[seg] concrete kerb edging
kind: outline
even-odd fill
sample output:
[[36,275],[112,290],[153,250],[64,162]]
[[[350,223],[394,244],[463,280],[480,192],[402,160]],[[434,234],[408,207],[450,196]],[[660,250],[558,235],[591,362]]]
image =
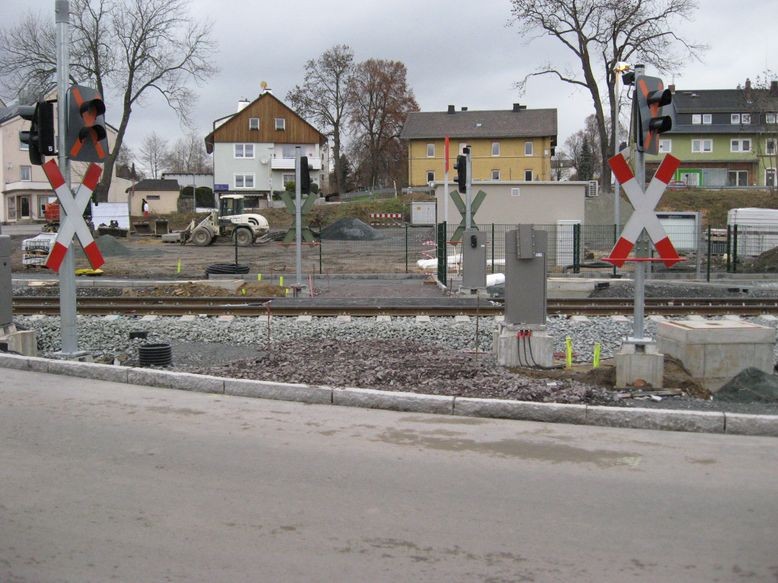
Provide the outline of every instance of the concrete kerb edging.
[[339,388],[287,383],[233,379],[187,373],[13,355],[0,352],[0,367],[180,390],[317,404],[326,404],[432,414],[440,414],[612,427],[778,437],[778,416],[699,411],[690,411],[548,403],[457,397],[356,388]]

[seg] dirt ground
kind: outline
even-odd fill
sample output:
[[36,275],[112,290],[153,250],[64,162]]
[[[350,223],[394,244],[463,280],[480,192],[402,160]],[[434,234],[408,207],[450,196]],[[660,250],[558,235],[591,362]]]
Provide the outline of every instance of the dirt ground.
[[[134,235],[127,238],[120,238],[104,235],[96,239],[106,262],[101,268],[105,276],[159,279],[183,279],[204,278],[207,265],[218,263],[234,263],[237,255],[237,263],[249,266],[250,273],[262,274],[266,278],[296,272],[295,246],[274,241],[264,244],[238,248],[226,242],[220,242],[204,247],[162,242],[159,237]],[[310,274],[376,273],[413,273],[423,273],[416,266],[417,259],[428,258],[434,252],[432,228],[409,229],[407,247],[404,228],[382,229],[383,238],[370,241],[324,241],[320,244],[304,244],[302,250],[302,270],[306,278]],[[21,274],[50,273],[45,268],[25,267],[22,262],[22,241],[30,235],[12,235],[12,272]],[[86,268],[90,266],[76,241],[76,268]]]

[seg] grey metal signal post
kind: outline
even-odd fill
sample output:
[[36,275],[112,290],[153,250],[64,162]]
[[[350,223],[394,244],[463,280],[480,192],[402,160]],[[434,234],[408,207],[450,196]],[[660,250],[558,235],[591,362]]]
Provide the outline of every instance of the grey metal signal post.
[[[58,154],[59,168],[69,189],[71,183],[70,166],[67,154],[66,131],[68,109],[66,104],[69,79],[69,0],[56,0],[55,7],[57,62],[58,136]],[[78,351],[78,341],[76,321],[77,312],[76,301],[76,286],[74,268],[74,246],[70,245],[60,267],[59,273],[61,334],[62,342],[61,351],[63,355],[75,355]]]
[[301,215],[301,209],[302,205],[301,200],[301,150],[300,146],[295,146],[295,227],[296,233],[295,237],[296,251],[296,286],[302,286],[301,249],[302,238]]

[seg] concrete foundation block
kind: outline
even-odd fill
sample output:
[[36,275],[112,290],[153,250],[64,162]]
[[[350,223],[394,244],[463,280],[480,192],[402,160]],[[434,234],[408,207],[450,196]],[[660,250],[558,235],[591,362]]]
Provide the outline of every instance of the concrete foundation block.
[[757,415],[726,413],[726,433],[745,435],[778,437],[778,416],[770,415]]
[[225,379],[210,376],[150,369],[134,368],[127,368],[127,382],[131,384],[152,386],[173,389],[207,393],[223,394]]
[[[493,345],[495,349],[498,364],[505,367],[531,367],[535,366],[548,367],[553,366],[553,339],[544,328],[546,326],[505,324],[499,324],[498,329],[494,332]],[[517,335],[520,330],[532,330],[530,337],[517,338]]]
[[533,421],[553,423],[583,424],[586,420],[586,405],[580,405],[545,403],[537,403],[518,401],[456,397],[454,403],[454,414],[463,416],[486,417]]
[[615,427],[692,432],[723,433],[725,428],[725,415],[721,412],[703,412],[634,408],[595,406],[588,406],[586,413],[586,423],[591,425]]
[[657,342],[659,350],[681,361],[694,379],[710,390],[715,392],[726,382],[746,368],[753,367],[772,375],[775,362],[774,352],[776,333],[775,328],[763,326],[740,320],[723,320],[709,321],[686,320],[660,323],[657,328]]
[[402,392],[383,391],[379,390],[355,388],[346,388],[340,389],[336,388],[332,390],[333,404],[343,406],[361,407],[421,413],[444,414],[452,414],[454,407],[454,397],[435,395],[430,395]]
[[637,344],[625,342],[615,357],[616,369],[616,388],[625,388],[634,385],[636,381],[641,380],[649,384],[654,388],[662,388],[664,372],[664,355],[657,350],[657,346],[653,343]]
[[37,339],[36,332],[32,330],[17,330],[7,335],[4,340],[8,345],[8,350],[27,356],[35,357],[38,355],[37,346]]
[[224,379],[224,391],[226,395],[301,402],[315,404],[332,404],[332,390],[328,387],[312,386],[300,384],[283,383],[234,379]]
[[48,365],[48,372],[51,374],[56,374],[107,381],[113,382],[126,383],[128,375],[128,368],[110,365],[81,362],[75,362],[64,360],[50,359]]

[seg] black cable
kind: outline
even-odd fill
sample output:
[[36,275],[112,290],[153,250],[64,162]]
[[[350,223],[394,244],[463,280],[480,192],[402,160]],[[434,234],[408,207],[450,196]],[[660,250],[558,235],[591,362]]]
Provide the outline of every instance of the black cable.
[[551,366],[549,367],[540,365],[535,361],[534,356],[532,352],[531,341],[530,344],[530,356],[531,356],[534,367],[544,370],[552,370],[564,368],[560,365],[555,366]]
[[247,265],[234,263],[230,264],[225,264],[211,264],[206,267],[206,275],[213,274],[249,274],[249,266]]

